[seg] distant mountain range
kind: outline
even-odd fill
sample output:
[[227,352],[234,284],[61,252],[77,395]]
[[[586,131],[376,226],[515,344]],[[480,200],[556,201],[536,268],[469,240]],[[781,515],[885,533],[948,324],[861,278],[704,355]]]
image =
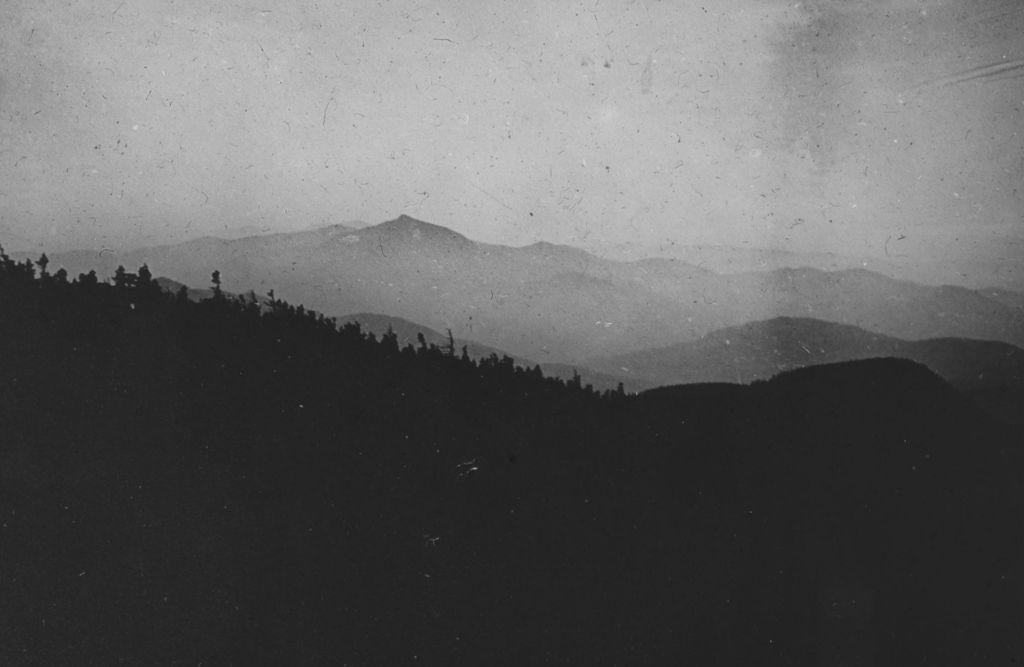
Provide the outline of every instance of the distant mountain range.
[[[614,389],[621,382],[627,391],[637,392],[670,385],[718,385],[731,387],[766,379],[791,370],[814,366],[882,358],[900,358],[918,362],[1004,420],[1019,423],[1024,410],[1024,350],[1007,343],[951,338],[908,341],[873,333],[852,326],[805,318],[784,317],[716,330],[695,341],[614,356],[588,359],[579,364],[539,364],[545,375],[569,379],[575,374],[599,390]],[[426,343],[443,348],[449,343],[446,335],[402,318],[363,313],[340,318],[339,323],[358,321],[363,330],[379,335],[390,329],[397,334],[400,346],[418,345],[417,334],[422,333]],[[504,351],[456,338],[457,351],[465,344],[470,357],[507,356]],[[516,364],[532,368],[536,362],[516,356]]]
[[[918,362],[971,398],[980,408],[1010,424],[1024,424],[1024,350],[1006,343],[952,338],[907,341],[869,332],[853,326],[805,318],[785,317],[716,330],[698,340],[611,357],[589,359],[579,364],[539,364],[545,375],[567,379],[579,374],[583,382],[599,390],[616,389],[620,383],[629,392],[662,391],[659,387],[673,387],[672,396],[690,396],[693,391],[709,400],[723,391],[731,396],[744,385],[803,368],[882,358],[900,358]],[[426,342],[442,348],[448,343],[447,336],[408,320],[373,314],[357,314],[341,318],[341,322],[358,321],[364,330],[380,335],[390,329],[398,335],[400,345],[418,345],[417,334],[422,333]],[[466,345],[470,357],[507,356],[504,351],[457,339],[456,346]],[[526,358],[514,358],[518,365],[532,368],[536,363]]]
[[919,362],[957,388],[971,390],[986,387],[1024,384],[1024,350],[1007,343],[951,338],[908,341],[866,331],[857,327],[813,319],[781,317],[718,330],[694,341],[610,357],[590,359],[584,365],[601,372],[639,378],[658,385],[725,382],[746,383],[769,378],[783,372],[803,367],[872,358],[897,357]]
[[828,271],[863,268],[892,275],[899,271],[899,266],[890,261],[875,258],[820,252],[800,252],[776,248],[727,246],[715,244],[672,244],[655,248],[628,243],[620,243],[595,248],[595,254],[619,259],[632,260],[653,256],[670,257],[721,274],[761,271],[765,272],[788,267],[801,266]]
[[443,227],[405,217],[361,229],[338,225],[307,231],[226,240],[207,237],[176,245],[146,248],[124,254],[80,252],[53,255],[51,268],[64,265],[72,275],[94,268],[108,276],[119,263],[131,270],[145,262],[153,272],[195,287],[208,285],[211,271],[220,270],[226,290],[264,294],[272,288],[279,297],[334,316],[375,313],[417,322],[439,333],[451,329],[455,337],[540,363],[578,365],[587,361],[695,341],[717,330],[780,317],[810,318],[855,326],[871,333],[903,339],[966,338],[1024,345],[1024,295],[1006,291],[924,286],[859,269],[830,272],[806,268],[786,268],[763,272],[718,274],[678,260],[652,259],[624,262],[603,259],[571,247],[541,243],[519,248],[479,243]]

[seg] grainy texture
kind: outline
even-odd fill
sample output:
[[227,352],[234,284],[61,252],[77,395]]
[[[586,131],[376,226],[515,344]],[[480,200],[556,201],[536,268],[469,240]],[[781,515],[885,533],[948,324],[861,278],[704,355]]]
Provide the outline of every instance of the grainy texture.
[[1014,0],[848,1],[727,0],[720,2],[595,1],[506,3],[494,0],[402,2],[159,2],[7,0],[0,8],[0,234],[10,249],[121,248],[211,234],[234,235],[362,220],[375,223],[407,213],[485,241],[515,244],[544,240],[616,255],[678,254],[722,264],[721,249],[773,248],[792,252],[774,262],[798,266],[810,252],[892,263],[905,279],[1023,288],[1022,246],[1024,57],[1024,6]]

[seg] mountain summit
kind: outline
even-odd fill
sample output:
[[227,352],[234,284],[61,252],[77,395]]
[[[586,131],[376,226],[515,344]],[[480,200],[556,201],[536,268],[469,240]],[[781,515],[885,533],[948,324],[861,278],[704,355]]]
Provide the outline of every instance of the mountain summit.
[[419,220],[404,214],[395,219],[360,230],[363,234],[381,241],[387,240],[411,242],[422,246],[433,245],[453,249],[457,248],[467,249],[476,245],[472,240],[448,228]]

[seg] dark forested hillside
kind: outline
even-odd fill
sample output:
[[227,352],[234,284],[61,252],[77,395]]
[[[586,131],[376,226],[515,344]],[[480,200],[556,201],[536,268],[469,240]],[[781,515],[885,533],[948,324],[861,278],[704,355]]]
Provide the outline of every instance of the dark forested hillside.
[[663,388],[635,396],[591,390],[494,357],[479,362],[429,342],[402,349],[394,335],[376,337],[275,299],[267,306],[224,295],[215,281],[210,298],[197,302],[162,291],[144,266],[106,282],[0,256],[0,664],[664,665],[669,664],[1013,664],[1024,659],[1021,458],[1015,433],[986,417],[922,365],[888,358],[804,369],[751,385],[699,385]]

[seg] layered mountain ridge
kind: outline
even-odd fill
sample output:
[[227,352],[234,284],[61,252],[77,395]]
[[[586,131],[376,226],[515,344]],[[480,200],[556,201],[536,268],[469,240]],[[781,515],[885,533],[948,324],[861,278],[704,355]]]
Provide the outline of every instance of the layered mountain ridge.
[[264,294],[271,289],[283,298],[332,315],[375,313],[406,319],[438,331],[453,330],[454,336],[542,363],[578,364],[586,360],[695,341],[715,330],[778,317],[811,318],[861,327],[869,332],[909,340],[943,337],[970,338],[1024,345],[1024,296],[1004,290],[981,291],[952,286],[932,287],[894,279],[862,269],[828,271],[806,268],[785,268],[764,272],[719,274],[678,260],[655,258],[623,262],[600,258],[573,247],[542,243],[517,248],[477,242],[444,227],[402,215],[394,220],[358,229],[340,225],[306,231],[226,240],[204,238],[177,245],[146,248],[122,254],[80,252],[51,256],[54,266],[63,265],[73,274],[93,268],[109,275],[119,263],[131,267],[147,263],[153,272],[195,287],[207,285],[212,270],[220,270],[226,290]]
[[695,341],[611,357],[587,360],[586,366],[602,372],[641,378],[657,385],[720,382],[749,383],[802,367],[874,358],[893,357],[911,360],[923,364],[951,384],[961,389],[1024,384],[1024,350],[1006,343],[953,338],[935,338],[917,341],[909,341],[870,332],[857,327],[808,318],[781,317],[718,330]]

